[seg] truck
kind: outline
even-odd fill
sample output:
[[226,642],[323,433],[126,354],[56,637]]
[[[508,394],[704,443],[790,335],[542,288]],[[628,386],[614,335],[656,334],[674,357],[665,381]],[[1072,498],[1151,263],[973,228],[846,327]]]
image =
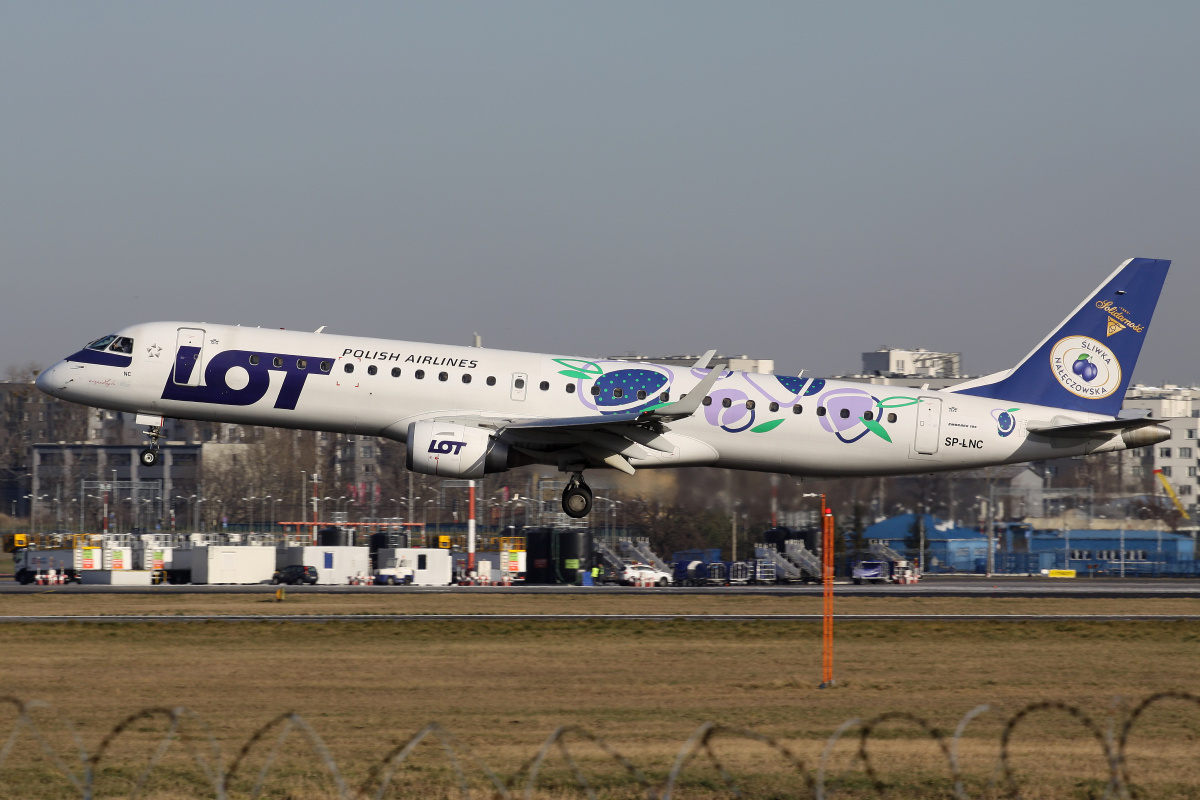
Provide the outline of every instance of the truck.
[[40,574],[46,574],[52,569],[58,574],[65,574],[67,582],[79,582],[80,577],[76,562],[76,550],[64,548],[43,549],[31,547],[16,547],[14,551],[14,577],[21,584],[33,583]]

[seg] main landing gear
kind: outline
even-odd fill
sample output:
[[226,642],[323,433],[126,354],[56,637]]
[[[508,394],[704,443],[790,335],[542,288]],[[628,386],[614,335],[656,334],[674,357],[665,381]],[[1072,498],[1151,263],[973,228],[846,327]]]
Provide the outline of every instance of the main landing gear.
[[570,481],[564,490],[562,497],[562,506],[565,513],[572,518],[581,518],[586,516],[590,513],[593,502],[593,494],[590,488],[583,480],[582,472],[573,473]]
[[150,426],[147,434],[151,440],[149,447],[142,450],[139,455],[141,464],[146,467],[153,467],[159,462],[159,440],[164,434],[161,426]]

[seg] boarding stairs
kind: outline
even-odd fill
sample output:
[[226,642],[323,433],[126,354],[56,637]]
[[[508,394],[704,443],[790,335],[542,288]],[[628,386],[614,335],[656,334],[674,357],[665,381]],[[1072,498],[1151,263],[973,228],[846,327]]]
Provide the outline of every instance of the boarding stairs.
[[594,542],[594,549],[599,561],[603,564],[606,574],[619,576],[623,573],[625,566],[624,560],[607,543],[597,538]]
[[655,554],[651,549],[647,538],[640,538],[632,540],[623,540],[619,545],[628,555],[630,559],[649,565],[668,574],[672,574],[671,566]]
[[787,580],[799,580],[803,577],[801,571],[797,566],[787,559],[772,545],[760,543],[755,545],[754,550],[756,559],[761,562],[765,561],[774,566],[774,575],[770,576],[777,579],[781,577]]
[[817,555],[808,549],[802,540],[789,539],[784,542],[785,548],[784,557],[794,564],[804,573],[811,578],[820,580],[823,575],[821,562]]
[[895,562],[903,561],[907,559],[902,555],[887,545],[880,543],[874,543],[869,546],[869,551],[880,558]]

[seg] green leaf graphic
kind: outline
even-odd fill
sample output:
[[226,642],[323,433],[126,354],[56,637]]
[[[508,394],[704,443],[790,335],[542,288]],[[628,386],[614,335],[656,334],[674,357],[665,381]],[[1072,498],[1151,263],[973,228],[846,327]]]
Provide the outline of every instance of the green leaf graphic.
[[863,417],[858,418],[869,430],[882,438],[891,444],[892,440],[884,427],[877,421]]
[[558,374],[571,378],[576,378],[582,380],[589,380],[595,376],[578,370],[560,370]]
[[603,368],[597,363],[582,359],[559,358],[553,360],[565,368],[572,371],[585,373],[585,379],[594,377],[598,377],[604,374]]
[[1006,410],[1008,413],[1012,413],[1021,410],[1018,408],[1011,408]]
[[750,429],[751,432],[758,433],[764,433],[772,430],[782,424],[783,419],[776,419],[758,425]]
[[[920,399],[916,398],[901,396],[893,396],[884,399],[879,402],[879,408],[899,408],[920,403]],[[890,401],[905,401],[894,403]]]

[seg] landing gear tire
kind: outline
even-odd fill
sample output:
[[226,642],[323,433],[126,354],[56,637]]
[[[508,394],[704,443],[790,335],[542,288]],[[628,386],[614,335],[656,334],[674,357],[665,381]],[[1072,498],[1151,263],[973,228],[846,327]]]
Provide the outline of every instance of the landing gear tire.
[[590,513],[593,503],[593,494],[588,485],[578,478],[573,478],[564,491],[562,498],[562,506],[565,513],[571,518],[581,518],[586,516]]
[[140,461],[143,466],[152,467],[158,463],[159,459],[159,455],[158,451],[152,448],[145,448],[140,453]]

